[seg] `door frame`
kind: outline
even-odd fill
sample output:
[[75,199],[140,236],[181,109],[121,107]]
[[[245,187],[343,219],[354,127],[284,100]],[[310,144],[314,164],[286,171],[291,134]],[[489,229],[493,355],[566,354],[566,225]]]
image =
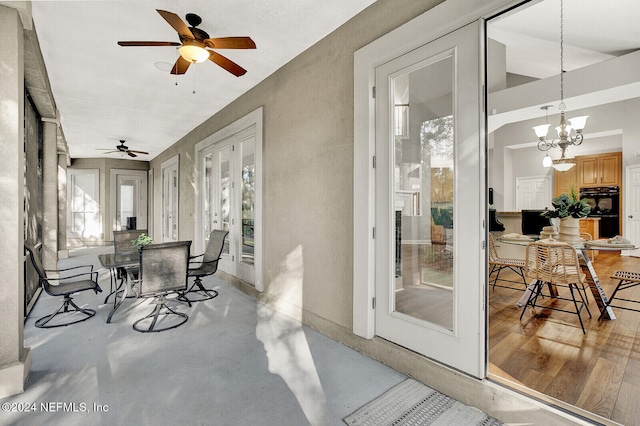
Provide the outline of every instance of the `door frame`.
[[202,184],[203,168],[203,153],[214,145],[239,134],[255,125],[255,211],[254,234],[254,280],[253,284],[256,290],[260,292],[264,291],[263,268],[263,138],[263,107],[260,107],[223,128],[196,144],[195,149],[195,210],[194,233],[195,237],[194,246],[194,253],[204,253],[204,241],[200,237],[204,228],[203,205],[204,198]]
[[109,230],[111,240],[113,237],[113,232],[116,228],[117,223],[116,219],[117,213],[116,209],[117,205],[117,181],[119,176],[132,176],[140,179],[139,196],[139,205],[140,211],[139,216],[145,219],[142,221],[138,220],[137,229],[146,229],[148,225],[148,172],[143,170],[119,169],[111,169],[110,174],[110,197],[109,222],[111,226]]

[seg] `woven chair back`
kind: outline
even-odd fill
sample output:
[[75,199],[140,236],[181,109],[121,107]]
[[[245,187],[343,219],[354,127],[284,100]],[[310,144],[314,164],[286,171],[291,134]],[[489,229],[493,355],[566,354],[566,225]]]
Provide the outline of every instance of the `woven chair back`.
[[572,283],[577,284],[583,282],[584,276],[581,272],[578,256],[574,247],[567,243],[561,242],[539,242],[528,243],[526,252],[525,273],[528,278],[555,284],[563,284],[567,285]]

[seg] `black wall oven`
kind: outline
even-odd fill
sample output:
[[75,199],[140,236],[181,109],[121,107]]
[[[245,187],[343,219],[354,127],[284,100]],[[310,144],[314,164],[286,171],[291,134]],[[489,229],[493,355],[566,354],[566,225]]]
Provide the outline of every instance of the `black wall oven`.
[[619,197],[620,193],[618,186],[605,186],[601,187],[580,188],[580,198],[587,200],[591,207],[591,211],[588,217],[596,217],[600,218],[599,234],[601,238],[608,238],[613,237],[619,234],[620,201]]

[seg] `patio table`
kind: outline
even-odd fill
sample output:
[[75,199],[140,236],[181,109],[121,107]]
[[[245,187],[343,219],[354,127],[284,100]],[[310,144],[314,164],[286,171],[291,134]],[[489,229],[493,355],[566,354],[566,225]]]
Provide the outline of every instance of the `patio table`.
[[[140,256],[138,252],[126,252],[122,253],[115,253],[99,254],[98,258],[103,268],[109,269],[112,293],[115,293],[114,300],[114,306],[109,314],[106,322],[110,323],[113,316],[117,310],[122,304],[127,297],[129,293],[134,293],[131,284],[125,273],[120,279],[121,281],[118,285],[118,269],[122,268],[126,269],[137,268],[139,264]],[[117,294],[120,290],[122,287],[122,294],[119,299]]]

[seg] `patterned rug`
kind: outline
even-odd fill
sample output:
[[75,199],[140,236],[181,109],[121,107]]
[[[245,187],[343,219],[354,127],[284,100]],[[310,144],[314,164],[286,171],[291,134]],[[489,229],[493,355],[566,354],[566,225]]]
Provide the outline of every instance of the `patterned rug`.
[[475,408],[467,406],[412,379],[407,379],[345,418],[345,423],[350,426],[421,426],[426,425],[443,426],[447,425],[464,426],[470,425],[487,426],[497,426],[503,424],[497,420],[488,416]]

